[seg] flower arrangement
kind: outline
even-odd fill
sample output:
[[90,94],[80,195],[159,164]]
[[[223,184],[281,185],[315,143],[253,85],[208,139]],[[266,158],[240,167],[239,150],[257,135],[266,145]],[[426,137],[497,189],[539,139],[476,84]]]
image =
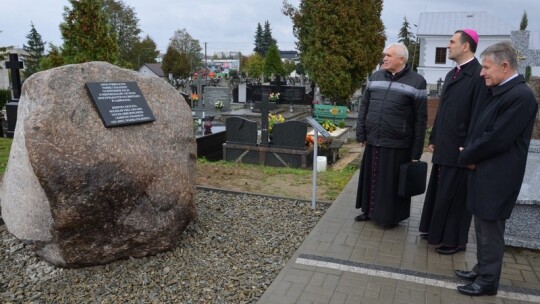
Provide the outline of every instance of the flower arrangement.
[[[327,149],[330,145],[332,141],[332,139],[330,138],[325,138],[322,136],[318,136],[318,148],[322,150]],[[313,146],[314,144],[314,136],[313,134],[310,134],[306,135],[306,144],[309,146]]]
[[221,111],[223,109],[224,105],[222,101],[216,101],[214,105],[215,109],[219,111]]
[[279,99],[280,95],[280,93],[270,93],[269,96],[269,100],[272,101],[277,101]]
[[196,102],[200,99],[199,98],[198,94],[194,93],[191,94],[191,99],[192,101]]
[[337,128],[337,127],[333,122],[329,120],[326,120],[321,123],[321,125],[322,127],[329,132],[332,132],[336,130]]
[[280,114],[275,115],[273,114],[269,114],[268,117],[268,128],[269,132],[272,132],[272,127],[273,129],[274,124],[278,123],[282,123],[285,121],[284,117]]

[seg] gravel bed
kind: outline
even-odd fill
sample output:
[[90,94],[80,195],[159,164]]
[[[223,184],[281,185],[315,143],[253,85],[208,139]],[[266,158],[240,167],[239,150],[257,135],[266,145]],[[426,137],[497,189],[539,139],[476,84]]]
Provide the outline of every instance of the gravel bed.
[[253,195],[204,190],[199,190],[197,197],[198,218],[190,224],[182,236],[181,243],[175,250],[140,259],[130,258],[105,265],[76,269],[65,269],[56,267],[42,260],[26,245],[7,232],[5,225],[0,225],[0,303],[254,303],[258,300],[318,221],[329,205],[318,204],[317,210],[312,210],[310,202]]

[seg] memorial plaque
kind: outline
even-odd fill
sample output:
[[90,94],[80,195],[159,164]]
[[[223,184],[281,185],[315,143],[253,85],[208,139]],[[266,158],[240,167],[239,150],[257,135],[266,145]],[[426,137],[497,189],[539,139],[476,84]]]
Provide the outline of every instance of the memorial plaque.
[[86,85],[92,100],[97,109],[106,128],[147,123],[155,121],[153,114],[139,88],[136,82],[87,82]]

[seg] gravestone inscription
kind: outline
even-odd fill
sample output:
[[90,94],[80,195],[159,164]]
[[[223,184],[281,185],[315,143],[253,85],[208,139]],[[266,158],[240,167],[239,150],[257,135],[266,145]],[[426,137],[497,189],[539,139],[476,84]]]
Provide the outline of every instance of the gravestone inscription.
[[254,101],[263,101],[268,100],[270,93],[279,93],[280,95],[279,99],[276,102],[279,104],[292,104],[299,105],[306,104],[311,104],[311,100],[307,100],[306,95],[306,88],[303,86],[284,86],[262,85],[252,85],[247,93],[247,99]]
[[284,103],[294,104],[296,105],[305,104],[305,87],[301,86],[282,86],[281,89],[280,100]]
[[106,128],[154,122],[155,120],[154,116],[136,82],[87,82],[86,86],[93,102]]

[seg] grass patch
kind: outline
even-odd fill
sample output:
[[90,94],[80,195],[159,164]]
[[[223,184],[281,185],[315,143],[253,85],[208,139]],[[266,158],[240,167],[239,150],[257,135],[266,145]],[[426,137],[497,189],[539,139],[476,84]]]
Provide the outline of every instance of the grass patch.
[[352,177],[356,171],[356,167],[350,165],[340,170],[328,170],[324,172],[318,172],[318,183],[326,185],[329,189],[327,192],[327,194],[331,200],[334,200],[345,187]]
[[0,174],[4,174],[4,173],[6,169],[12,142],[12,138],[0,138]]

